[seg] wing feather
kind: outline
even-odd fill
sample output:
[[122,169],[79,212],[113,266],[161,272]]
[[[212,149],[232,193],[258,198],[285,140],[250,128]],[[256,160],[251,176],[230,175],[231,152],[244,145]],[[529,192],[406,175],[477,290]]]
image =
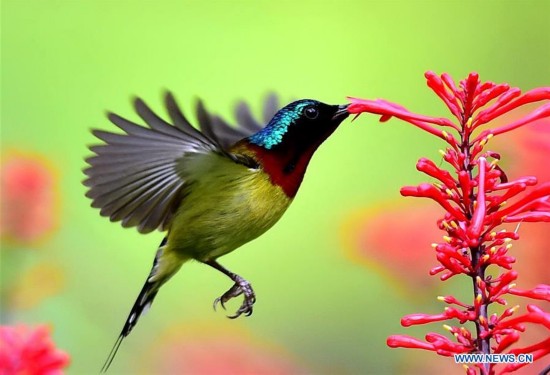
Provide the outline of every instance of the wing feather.
[[[189,174],[183,175],[179,173],[190,155],[216,153],[230,158],[236,162],[244,162],[228,152],[229,147],[239,140],[249,136],[261,129],[261,125],[253,117],[248,106],[241,102],[236,109],[236,117],[239,125],[234,127],[218,116],[209,113],[201,101],[197,103],[196,109],[200,130],[193,127],[184,115],[172,94],[168,92],[165,96],[165,106],[172,124],[158,115],[142,100],[136,97],[133,108],[146,125],[141,125],[113,113],[107,113],[108,120],[125,133],[116,133],[96,129],[91,133],[104,143],[89,146],[93,154],[85,160],[89,166],[83,170],[87,177],[83,182],[88,188],[86,196],[92,199],[92,207],[100,208],[100,214],[109,217],[111,221],[120,221],[123,227],[137,227],[138,231],[145,233],[158,229],[166,230],[170,221],[191,183]],[[264,117],[271,113],[277,105],[277,100],[270,96],[264,105]]]
[[92,133],[104,143],[89,147],[94,155],[86,159],[89,166],[83,171],[87,177],[83,184],[89,188],[86,194],[92,201],[92,206],[100,209],[101,215],[109,217],[113,221],[121,221],[123,226],[128,227],[136,226],[140,232],[145,233],[158,229],[165,230],[170,219],[177,208],[187,182],[178,172],[178,163],[185,163],[185,155],[200,153],[205,154],[213,152],[224,153],[217,143],[209,139],[192,127],[179,108],[172,95],[167,93],[166,105],[174,126],[154,113],[140,98],[134,101],[135,110],[147,126],[140,125],[113,113],[108,113],[108,119],[125,133],[116,133],[94,129]]
[[[100,185],[106,185],[120,181],[122,173],[127,171],[116,170],[112,171],[108,170],[102,174],[90,177],[85,181],[85,186],[96,186],[98,191],[103,187]],[[128,180],[133,179],[139,179],[147,177],[151,173],[158,171],[170,171],[174,168],[174,164],[160,164],[160,165],[149,167],[143,170],[137,170],[130,175],[127,176]]]
[[236,105],[235,110],[235,116],[238,122],[243,128],[245,130],[253,134],[259,131],[262,127],[254,118],[251,113],[250,108],[245,102],[241,101]]
[[[197,116],[201,131],[211,139],[215,139],[222,148],[226,149],[241,139],[245,138],[259,131],[263,128],[262,124],[255,120],[251,113],[249,106],[243,102],[239,102],[235,108],[235,115],[238,125],[234,127],[220,117],[209,113],[202,102],[198,101],[196,108]],[[263,111],[264,123],[267,123],[274,115],[278,109],[278,97],[274,94],[270,94],[265,101]]]
[[175,100],[174,96],[168,92],[165,96],[165,104],[169,115],[174,123],[174,126],[179,129],[186,134],[199,140],[206,145],[215,144],[216,142],[206,136],[190,124],[181,111]]
[[270,93],[272,94],[269,94],[264,102],[263,112],[263,116],[265,123],[268,123],[273,117],[280,108],[278,97],[275,93]]

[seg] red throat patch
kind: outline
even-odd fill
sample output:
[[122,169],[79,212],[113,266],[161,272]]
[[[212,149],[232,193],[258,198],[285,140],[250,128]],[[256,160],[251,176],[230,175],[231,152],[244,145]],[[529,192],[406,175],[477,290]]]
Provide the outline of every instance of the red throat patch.
[[304,150],[302,150],[298,153],[282,148],[269,150],[246,141],[243,141],[234,148],[233,151],[242,152],[248,154],[258,161],[263,170],[268,174],[272,183],[281,187],[285,193],[290,198],[294,198],[302,182],[305,172],[313,154],[318,146],[316,145]]

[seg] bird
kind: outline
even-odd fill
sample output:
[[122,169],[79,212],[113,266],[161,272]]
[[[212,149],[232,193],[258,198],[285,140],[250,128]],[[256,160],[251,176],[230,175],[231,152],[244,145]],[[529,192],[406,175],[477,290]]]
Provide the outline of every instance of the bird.
[[218,258],[257,238],[273,226],[282,216],[296,196],[311,158],[317,149],[348,116],[347,105],[331,105],[312,99],[294,101],[278,110],[278,97],[272,93],[264,102],[264,122],[256,120],[247,104],[241,101],[235,108],[236,127],[208,110],[200,99],[196,104],[196,115],[199,127],[195,128],[183,113],[172,93],[165,92],[164,102],[170,121],[161,118],[140,98],[134,98],[134,108],[145,126],[109,112],[106,117],[123,133],[92,129],[92,134],[101,142],[88,148],[94,154],[86,159],[85,178],[83,183],[87,188],[86,196],[92,200],[91,206],[100,209],[100,214],[125,227],[136,227],[141,234],[159,230],[165,235],[156,252],[151,270],[101,371],[108,370],[124,338],[128,336],[142,315],[149,309],[159,290],[186,262],[194,260],[209,266],[226,275],[234,284],[214,302],[214,310],[219,303],[223,308],[230,299],[243,295],[243,302],[231,318],[252,315],[256,295],[249,281],[219,264]]

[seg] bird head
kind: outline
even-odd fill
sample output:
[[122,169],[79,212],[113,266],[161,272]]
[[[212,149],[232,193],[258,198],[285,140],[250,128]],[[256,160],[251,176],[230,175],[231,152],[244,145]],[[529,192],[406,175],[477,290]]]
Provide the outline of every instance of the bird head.
[[349,114],[347,110],[348,105],[329,105],[315,100],[307,99],[303,99],[291,103],[280,109],[262,130],[248,138],[249,142],[268,150],[296,148],[305,150],[312,147],[315,149],[328,137]]
[[312,99],[306,99],[293,102],[279,110],[262,130],[244,140],[241,145],[253,153],[253,157],[270,177],[272,182],[282,187],[283,191],[290,197],[294,197],[301,183],[308,164],[316,150],[334,131],[344,119],[348,117],[347,105],[329,105]]

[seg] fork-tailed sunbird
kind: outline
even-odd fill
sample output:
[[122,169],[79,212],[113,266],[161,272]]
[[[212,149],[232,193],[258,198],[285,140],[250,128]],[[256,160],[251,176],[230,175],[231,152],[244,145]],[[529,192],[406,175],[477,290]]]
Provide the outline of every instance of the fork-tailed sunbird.
[[199,100],[196,109],[200,130],[193,127],[177,105],[173,96],[169,92],[164,99],[171,122],[166,121],[157,115],[140,99],[135,100],[135,110],[147,126],[140,125],[112,113],[108,114],[108,119],[125,133],[115,133],[93,129],[93,134],[103,142],[89,147],[94,154],[86,160],[89,165],[84,171],[88,178],[83,182],[89,189],[86,195],[93,200],[92,206],[100,209],[100,214],[109,217],[111,221],[121,221],[123,227],[135,227],[143,234],[158,229],[166,233],[156,253],[152,268],[113,348],[101,371],[108,369],[122,341],[131,331],[140,317],[152,303],[160,288],[189,260],[195,260],[208,265],[228,276],[235,284],[214,301],[214,307],[242,294],[244,298],[241,306],[231,318],[251,314],[255,300],[255,294],[249,282],[218,264],[218,258],[236,249],[267,231],[278,221],[296,196],[311,157],[323,141],[328,138],[348,115],[347,105],[328,105],[318,101],[307,99],[295,101],[278,110],[277,97],[269,96],[264,107],[265,127],[256,121],[245,103],[240,103],[236,108],[237,127],[231,126],[221,118],[208,112]]

